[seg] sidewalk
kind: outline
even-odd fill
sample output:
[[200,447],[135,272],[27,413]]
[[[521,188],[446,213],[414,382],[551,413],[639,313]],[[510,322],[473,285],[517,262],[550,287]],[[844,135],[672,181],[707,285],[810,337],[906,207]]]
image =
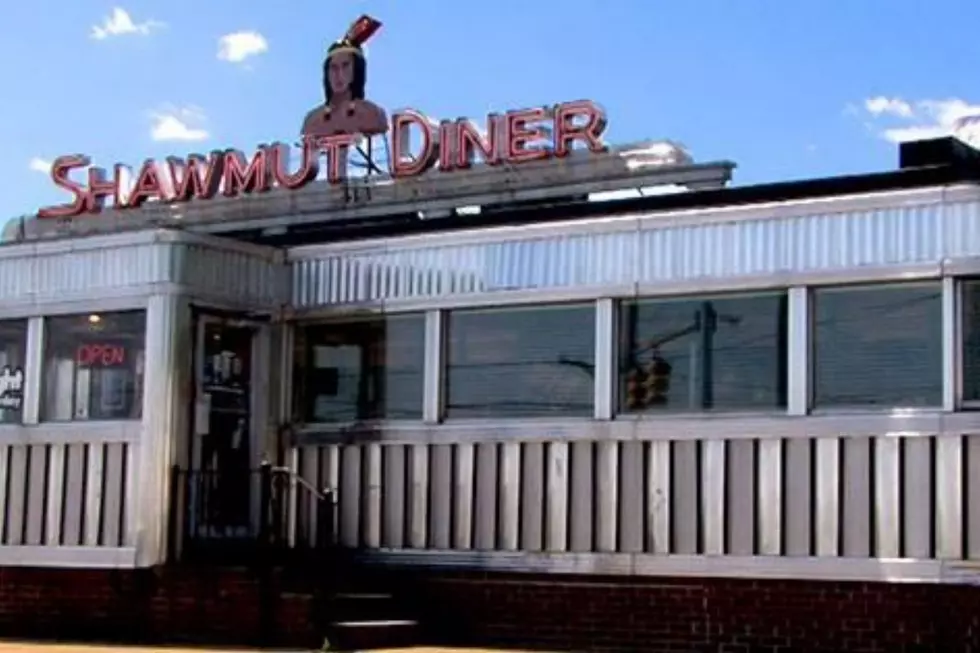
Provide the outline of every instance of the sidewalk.
[[[211,649],[189,648],[148,647],[122,647],[89,645],[49,644],[40,644],[12,642],[0,642],[0,653],[254,653],[262,649]],[[459,649],[435,647],[416,647],[412,648],[387,650],[373,650],[369,653],[521,653],[520,651],[493,649]],[[307,653],[301,651],[295,653]]]

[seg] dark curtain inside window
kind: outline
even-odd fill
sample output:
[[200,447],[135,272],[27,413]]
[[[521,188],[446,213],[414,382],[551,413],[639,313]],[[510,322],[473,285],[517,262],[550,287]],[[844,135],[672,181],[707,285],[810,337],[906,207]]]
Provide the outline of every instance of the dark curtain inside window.
[[941,287],[939,283],[816,289],[813,294],[813,397],[815,406],[874,406],[897,407],[938,406],[942,401],[942,324]]
[[588,416],[593,412],[593,388],[595,337],[595,320],[593,306],[562,306],[456,311],[449,314],[446,374],[446,413],[448,417],[475,418],[480,417]]
[[975,401],[980,400],[980,281],[972,280],[963,283],[962,302],[962,323],[963,357],[962,367],[963,381],[963,399],[967,401]]

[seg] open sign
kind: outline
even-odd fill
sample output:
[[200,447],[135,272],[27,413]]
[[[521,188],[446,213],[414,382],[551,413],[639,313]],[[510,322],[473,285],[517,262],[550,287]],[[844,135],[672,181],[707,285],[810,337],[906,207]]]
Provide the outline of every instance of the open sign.
[[125,365],[125,348],[118,345],[103,343],[91,343],[80,345],[76,351],[76,362],[81,367],[113,367]]

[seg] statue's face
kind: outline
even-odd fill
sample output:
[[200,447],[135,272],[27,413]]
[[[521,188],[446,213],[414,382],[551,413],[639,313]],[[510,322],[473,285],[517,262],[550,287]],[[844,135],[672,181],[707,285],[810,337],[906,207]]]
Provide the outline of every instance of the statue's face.
[[349,91],[354,78],[354,54],[349,52],[341,52],[330,56],[328,64],[328,79],[332,93],[342,94]]

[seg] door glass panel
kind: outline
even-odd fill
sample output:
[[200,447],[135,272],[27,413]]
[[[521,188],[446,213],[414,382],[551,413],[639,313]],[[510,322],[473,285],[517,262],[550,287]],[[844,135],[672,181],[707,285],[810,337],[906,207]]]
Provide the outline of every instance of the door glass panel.
[[250,522],[252,478],[251,461],[251,407],[252,345],[255,332],[253,328],[204,322],[200,351],[199,401],[204,403],[206,429],[198,435],[199,466],[202,483],[202,509],[208,530],[215,534],[233,535],[246,533]]

